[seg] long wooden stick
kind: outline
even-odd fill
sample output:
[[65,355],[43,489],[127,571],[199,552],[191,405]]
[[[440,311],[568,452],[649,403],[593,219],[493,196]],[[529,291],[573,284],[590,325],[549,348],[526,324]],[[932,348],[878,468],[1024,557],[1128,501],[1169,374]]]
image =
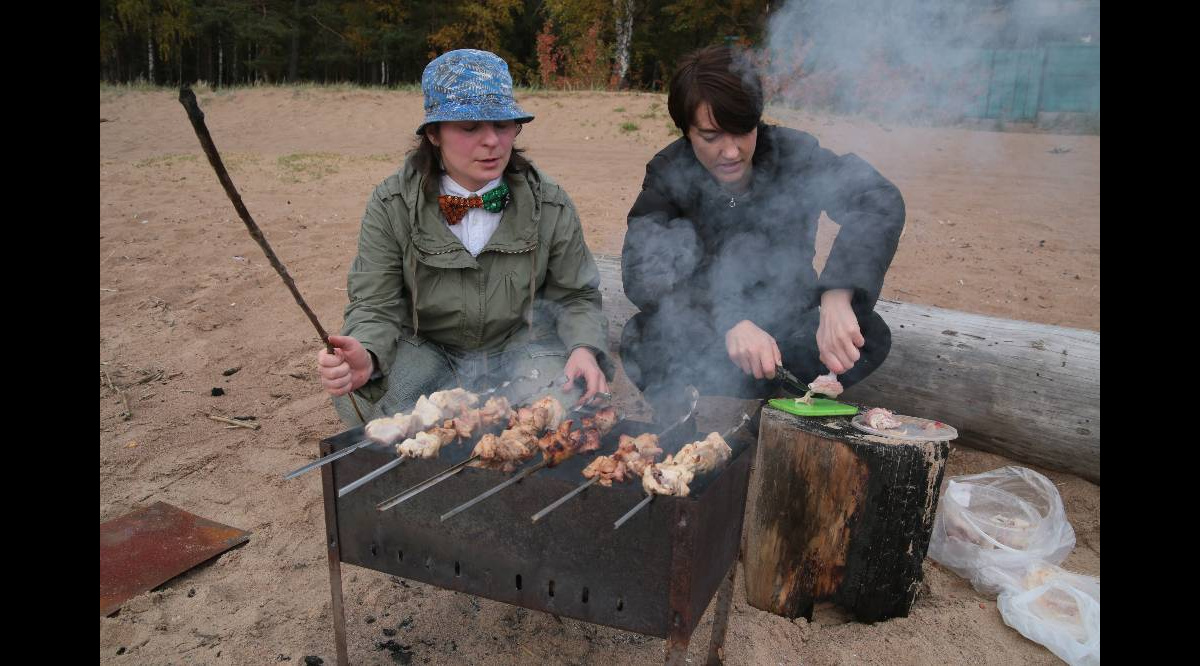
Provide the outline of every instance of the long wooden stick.
[[[225,168],[204,121],[204,116],[190,87],[185,85],[180,89],[179,100],[185,109],[189,119],[205,153],[227,195],[253,238],[264,252],[272,266],[280,276],[298,304],[316,329],[329,354],[334,354],[334,349],[328,339],[328,335],[315,314],[303,298],[286,268],[278,258],[258,226],[251,217]],[[360,421],[365,422],[352,393],[347,394]]]

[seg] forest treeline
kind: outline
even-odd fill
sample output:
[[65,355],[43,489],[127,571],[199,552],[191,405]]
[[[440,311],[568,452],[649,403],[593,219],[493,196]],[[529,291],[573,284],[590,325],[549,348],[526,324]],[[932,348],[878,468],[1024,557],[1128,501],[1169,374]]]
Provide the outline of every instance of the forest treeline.
[[712,43],[757,43],[763,36],[773,4],[767,0],[738,0],[716,3],[706,0],[442,0],[438,2],[406,0],[100,0],[100,78],[102,82],[171,85],[199,80],[218,86],[292,82],[343,83],[387,86],[418,82],[427,61],[450,49],[469,47],[493,51],[508,61],[516,84],[562,88],[661,89],[670,76],[672,63],[683,53]]

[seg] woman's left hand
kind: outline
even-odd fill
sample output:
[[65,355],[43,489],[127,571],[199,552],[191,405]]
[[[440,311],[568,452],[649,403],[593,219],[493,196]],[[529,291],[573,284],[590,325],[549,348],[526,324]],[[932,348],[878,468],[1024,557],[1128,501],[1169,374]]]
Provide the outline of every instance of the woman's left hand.
[[564,369],[564,374],[568,380],[564,388],[564,392],[570,391],[575,381],[581,377],[585,380],[587,388],[583,396],[577,401],[576,406],[587,403],[599,392],[607,393],[609,391],[606,379],[597,363],[595,353],[588,347],[578,347],[571,352]]
[[859,349],[865,344],[856,315],[851,306],[852,289],[833,289],[823,292],[821,300],[819,325],[815,336],[821,360],[833,374],[842,374],[848,371],[860,357]]

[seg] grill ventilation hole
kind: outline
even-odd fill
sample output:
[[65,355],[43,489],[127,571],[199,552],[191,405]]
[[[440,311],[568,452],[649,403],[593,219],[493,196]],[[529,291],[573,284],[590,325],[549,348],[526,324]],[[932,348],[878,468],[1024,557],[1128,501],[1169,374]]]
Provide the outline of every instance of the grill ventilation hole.
[[549,597],[554,597],[554,582],[555,581],[551,580],[548,585],[548,593]]
[[460,564],[457,560],[454,567],[455,575],[457,577],[461,576],[460,569]]
[[399,550],[397,551],[398,561],[402,562],[404,559],[404,555],[403,550]]
[[432,558],[431,556],[427,556],[425,560],[425,566],[427,569],[431,569],[432,562]]
[[377,556],[377,545],[375,544],[371,544],[370,549],[372,556]]
[[681,626],[682,620],[680,613],[676,612],[673,618],[674,626],[677,627]]
[[589,596],[589,591],[587,587],[584,587],[582,591],[582,603],[587,604]]
[[624,602],[623,603],[623,598],[618,598],[616,609],[619,612],[623,610]]
[[515,581],[516,589],[521,591],[522,587],[522,579],[521,575],[517,574]]

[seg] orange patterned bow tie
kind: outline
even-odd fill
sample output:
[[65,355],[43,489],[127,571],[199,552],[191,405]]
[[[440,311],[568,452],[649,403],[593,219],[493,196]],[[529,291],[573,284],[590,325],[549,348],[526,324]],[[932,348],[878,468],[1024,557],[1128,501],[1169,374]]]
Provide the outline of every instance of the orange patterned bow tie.
[[469,208],[476,208],[483,207],[483,199],[477,195],[473,195],[469,197],[462,197],[450,195],[439,195],[438,200],[439,206],[449,225],[455,225],[459,223],[466,214]]

